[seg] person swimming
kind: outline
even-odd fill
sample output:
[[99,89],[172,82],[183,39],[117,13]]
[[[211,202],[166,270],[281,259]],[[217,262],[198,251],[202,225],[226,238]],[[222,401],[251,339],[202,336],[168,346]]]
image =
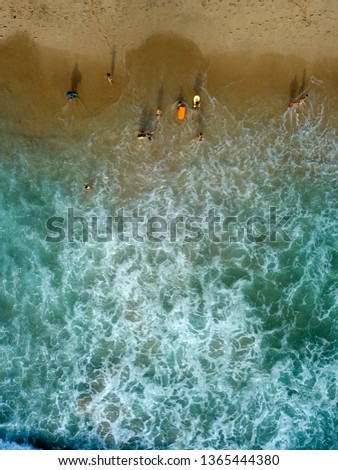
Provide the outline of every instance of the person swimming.
[[93,190],[93,186],[89,184],[85,184],[84,187],[86,192],[87,190],[87,192]]
[[139,131],[137,136],[138,140],[144,140],[146,138],[147,134],[142,130],[140,131]]
[[106,73],[106,77],[110,85],[111,84],[112,86],[113,82],[113,77],[111,73]]
[[298,107],[300,105],[304,103],[308,98],[308,94],[307,93],[304,97],[297,100],[291,102],[289,106],[289,108],[293,108],[293,109]]
[[67,90],[66,95],[69,100],[77,100],[79,96],[77,92],[73,91],[68,91]]
[[156,116],[157,117],[161,117],[162,115],[162,111],[160,107],[158,107],[155,112]]
[[202,141],[203,139],[203,134],[201,131],[195,138],[196,141]]
[[152,134],[150,132],[146,132],[142,130],[140,131],[139,131],[137,136],[138,140],[145,140],[145,138],[148,138],[148,140],[152,140]]

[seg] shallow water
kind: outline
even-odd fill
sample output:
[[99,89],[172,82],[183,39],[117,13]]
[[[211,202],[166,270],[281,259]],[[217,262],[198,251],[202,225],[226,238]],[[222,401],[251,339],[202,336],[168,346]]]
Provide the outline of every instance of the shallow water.
[[[142,57],[143,67],[132,54],[126,61],[130,81],[117,101],[92,117],[83,119],[85,102],[67,103],[58,113],[58,123],[65,131],[57,138],[31,138],[5,133],[1,141],[1,255],[2,276],[1,299],[1,413],[0,436],[5,442],[28,443],[42,448],[197,449],[337,449],[337,376],[338,372],[336,212],[337,208],[337,112],[334,106],[335,90],[329,80],[308,77],[309,100],[299,111],[285,111],[285,94],[267,90],[236,102],[240,84],[230,82],[212,91],[208,85],[208,64],[196,50],[181,50],[182,57],[189,53],[194,74],[187,71],[184,60],[175,77],[170,75],[172,57],[158,63],[156,74],[145,81],[147,67],[152,68],[154,52],[150,47]],[[72,242],[66,215],[69,208],[89,223],[97,216],[100,236],[108,236],[105,225],[107,216],[116,217],[121,207],[129,217],[134,209],[146,220],[157,215],[168,224],[176,217],[203,217],[194,222],[204,232],[193,231],[179,223],[175,241],[168,227],[159,243],[147,239],[145,223],[140,224],[139,236],[143,241],[133,240],[131,226],[125,225],[129,242],[123,241],[113,220],[110,241],[100,243],[89,226],[88,242],[84,242],[80,222],[75,222]],[[53,216],[63,217],[64,241],[48,243],[45,238],[59,235],[47,229],[47,219]],[[238,217],[227,233],[217,222],[213,240],[206,219],[211,210],[215,217]],[[186,99],[189,109],[184,123],[175,121],[175,99]],[[284,227],[286,238],[270,229],[273,210],[278,220],[290,216]],[[192,111],[190,101],[197,86],[202,98],[201,111]],[[137,141],[136,132],[141,128],[154,133],[153,141]],[[247,220],[251,217],[265,218],[263,226],[254,221],[253,233],[248,232]],[[153,111],[160,103],[163,117],[157,121]],[[199,130],[205,134],[202,142],[193,141]],[[242,239],[231,241],[242,228],[246,231]],[[90,182],[94,189],[87,193],[82,186]],[[183,78],[189,84],[181,89]]]

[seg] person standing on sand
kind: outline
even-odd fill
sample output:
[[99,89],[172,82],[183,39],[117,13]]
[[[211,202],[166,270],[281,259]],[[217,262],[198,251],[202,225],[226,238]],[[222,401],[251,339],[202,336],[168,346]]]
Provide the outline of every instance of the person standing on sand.
[[106,77],[110,85],[114,84],[113,83],[113,78],[111,73],[106,73]]
[[73,91],[68,91],[67,90],[66,95],[69,101],[70,100],[77,100],[78,98],[79,97],[77,92]]

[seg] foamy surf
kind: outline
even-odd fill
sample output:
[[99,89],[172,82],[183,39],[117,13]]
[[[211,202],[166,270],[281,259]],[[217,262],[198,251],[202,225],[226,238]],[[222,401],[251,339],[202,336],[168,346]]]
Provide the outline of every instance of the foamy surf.
[[[2,420],[0,435],[4,442],[19,442],[42,448],[109,449],[337,449],[336,423],[337,383],[337,307],[335,263],[336,171],[337,148],[336,113],[328,96],[335,93],[327,82],[310,79],[309,100],[299,109],[285,112],[284,94],[262,92],[233,107],[241,80],[223,90],[209,91],[207,80],[201,89],[201,111],[190,110],[184,123],[174,120],[179,86],[163,73],[139,94],[135,91],[142,78],[131,60],[129,84],[116,101],[97,114],[76,119],[75,111],[83,112],[81,103],[69,103],[58,110],[68,131],[58,138],[32,139],[7,133],[1,142],[1,215],[3,219],[1,261],[3,275],[1,333],[3,347]],[[163,115],[158,122],[154,113],[163,81]],[[154,137],[139,143],[137,133],[143,123]],[[126,220],[123,232],[119,230],[122,215],[139,224],[138,231]],[[202,125],[204,138],[200,143],[193,140]],[[205,64],[197,53],[191,63]],[[60,218],[54,226],[46,223],[53,216]],[[93,185],[93,191],[83,191],[86,183]],[[190,91],[183,91],[189,107]],[[288,216],[282,228],[275,224]]]

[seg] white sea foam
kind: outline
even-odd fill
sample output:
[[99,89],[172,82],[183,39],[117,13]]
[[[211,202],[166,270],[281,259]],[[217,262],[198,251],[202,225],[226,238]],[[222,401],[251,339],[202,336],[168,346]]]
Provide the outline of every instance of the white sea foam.
[[[1,334],[4,341],[2,374],[7,378],[2,386],[5,403],[1,436],[11,441],[27,438],[30,443],[43,442],[51,447],[104,448],[336,448],[334,428],[337,377],[336,294],[334,287],[334,176],[337,154],[336,132],[328,102],[316,95],[298,112],[266,118],[268,103],[247,110],[247,114],[238,122],[229,109],[206,94],[206,110],[202,111],[205,139],[195,143],[196,114],[189,114],[189,125],[173,122],[170,109],[161,119],[161,129],[150,142],[137,142],[136,135],[140,122],[139,103],[135,103],[131,117],[117,119],[117,104],[87,123],[88,132],[81,137],[69,136],[60,142],[34,143],[23,141],[2,143],[4,191],[1,196],[1,207],[5,228],[2,253],[4,314]],[[120,241],[114,228],[111,241],[102,244],[91,238],[83,244],[80,223],[74,228],[74,242],[46,243],[46,218],[55,215],[67,217],[67,208],[73,207],[75,216],[98,217],[103,233],[105,217],[114,217],[121,206],[130,214],[135,207],[143,217],[158,215],[169,220],[178,215],[205,217],[212,208],[217,216],[237,216],[244,227],[248,216],[269,217],[271,205],[276,207],[278,218],[289,213],[292,217],[285,229],[292,239],[252,243],[247,239],[233,243],[223,239],[219,244],[206,238],[196,243],[184,243],[180,231],[177,242]],[[87,181],[94,185],[92,193],[82,189]],[[122,95],[119,110],[129,97]]]

